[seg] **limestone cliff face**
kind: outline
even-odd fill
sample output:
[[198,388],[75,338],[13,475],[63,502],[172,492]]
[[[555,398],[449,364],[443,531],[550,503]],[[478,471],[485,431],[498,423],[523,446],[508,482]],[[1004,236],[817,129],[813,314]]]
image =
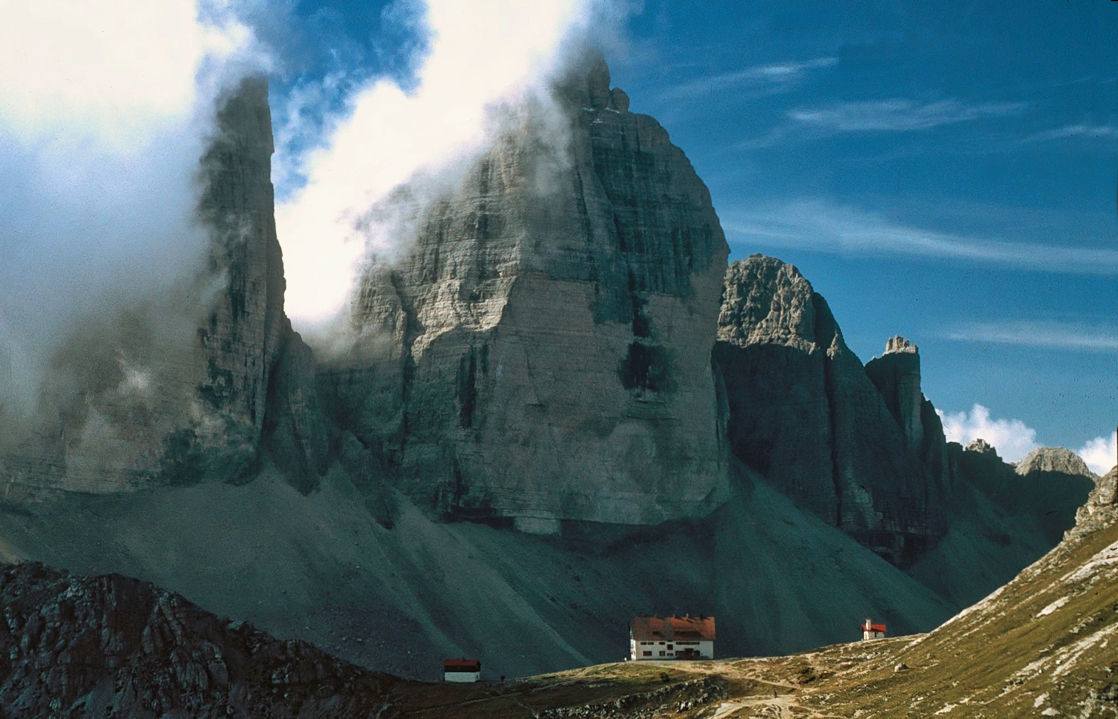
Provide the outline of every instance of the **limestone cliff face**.
[[942,424],[933,404],[921,393],[920,358],[917,346],[900,336],[895,336],[887,341],[885,352],[866,363],[865,372],[880,393],[894,419],[903,432],[907,449],[918,457],[931,473],[935,482],[941,487],[949,487],[953,477],[948,459],[946,440]]
[[[274,227],[270,159],[273,150],[266,80],[248,80],[220,102],[213,136],[200,164],[199,230],[209,238],[208,256],[196,275],[168,288],[165,295],[90,322],[74,333],[53,359],[52,381],[44,391],[36,427],[29,438],[0,458],[0,474],[11,491],[54,489],[89,492],[112,492],[159,484],[188,484],[206,480],[239,481],[250,479],[258,463],[272,367],[300,342],[283,317],[284,281],[281,254]],[[325,452],[320,431],[314,452]]]
[[286,327],[283,314],[284,279],[281,254],[275,230],[273,189],[270,179],[270,159],[273,149],[266,81],[245,81],[218,112],[218,132],[202,161],[202,175],[206,184],[198,212],[211,237],[210,272],[223,286],[208,317],[197,333],[205,375],[194,391],[203,406],[203,416],[219,426],[203,430],[187,425],[171,438],[162,468],[181,482],[197,481],[197,471],[227,479],[247,477],[254,467],[265,414],[269,373],[277,358]]
[[[729,265],[714,356],[724,379],[730,414],[728,433],[733,453],[772,481],[801,505],[898,564],[908,561],[944,532],[942,485],[910,448],[921,443],[906,433],[854,354],[847,347],[828,306],[796,268],[773,258],[756,255]],[[920,409],[909,388],[898,408],[912,421],[911,432],[918,433]]]
[[[599,57],[558,84],[554,98],[517,107],[495,146],[478,159],[464,180],[432,202],[418,203],[413,187],[400,188],[390,211],[406,215],[415,235],[403,257],[366,268],[351,317],[359,339],[351,355],[328,362],[320,375],[340,424],[381,457],[396,485],[422,504],[453,516],[483,519],[511,518],[522,530],[552,532],[564,518],[637,525],[705,513],[723,501],[727,485],[727,457],[710,356],[728,248],[707,189],[655,119],[629,112],[625,93],[609,87],[609,71]],[[561,121],[544,109],[553,100]]]

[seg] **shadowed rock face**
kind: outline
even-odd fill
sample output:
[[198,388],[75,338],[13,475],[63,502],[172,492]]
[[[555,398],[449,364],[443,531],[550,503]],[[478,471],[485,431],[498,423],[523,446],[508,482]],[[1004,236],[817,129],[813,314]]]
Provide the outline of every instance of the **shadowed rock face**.
[[420,504],[456,517],[509,520],[529,531],[554,532],[565,519],[641,525],[706,513],[724,500],[727,480],[726,454],[710,357],[728,248],[707,189],[655,119],[628,112],[625,93],[609,88],[609,72],[600,56],[557,84],[554,98],[530,101],[516,110],[493,148],[479,158],[461,182],[432,201],[420,201],[417,187],[405,186],[385,211],[404,215],[414,229],[411,246],[396,262],[366,267],[351,319],[361,339],[349,357],[330,361],[320,374],[342,426],[384,459],[394,482]]
[[886,349],[882,356],[871,359],[865,366],[865,373],[880,393],[894,419],[904,435],[906,448],[917,457],[931,473],[934,482],[943,488],[950,488],[952,475],[947,453],[947,445],[942,423],[931,402],[924,397],[921,390],[920,359],[918,347],[899,335],[887,340]]
[[[202,481],[249,481],[257,470],[271,383],[285,393],[300,384],[314,392],[313,371],[290,359],[280,365],[282,372],[303,367],[303,380],[275,378],[271,373],[281,356],[308,352],[283,316],[284,269],[274,224],[270,161],[273,149],[266,80],[250,78],[220,101],[212,139],[200,162],[199,230],[209,237],[209,250],[196,274],[167,289],[164,296],[137,304],[76,330],[54,358],[50,382],[43,393],[37,425],[30,438],[0,458],[0,471],[10,496],[46,489],[111,493],[158,484],[190,484]],[[301,457],[310,451],[315,461],[289,462],[298,474],[320,469],[326,449],[324,432],[320,429],[295,450]],[[297,411],[280,397],[273,397],[274,429],[288,436],[297,422],[281,415]]]
[[911,391],[919,395],[918,374],[898,406],[911,421],[911,437],[866,374],[860,361],[846,346],[828,306],[796,268],[775,259],[756,255],[731,264],[727,273],[714,356],[725,383],[730,415],[728,434],[734,455],[773,481],[801,505],[896,563],[905,563],[944,532],[942,480],[929,471],[910,448],[920,446],[921,437],[915,433],[922,408]]

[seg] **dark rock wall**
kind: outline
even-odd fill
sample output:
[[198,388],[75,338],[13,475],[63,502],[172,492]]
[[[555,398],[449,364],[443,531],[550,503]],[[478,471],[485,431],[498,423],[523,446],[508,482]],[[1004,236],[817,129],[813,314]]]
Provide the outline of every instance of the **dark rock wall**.
[[917,347],[899,335],[888,340],[883,356],[871,359],[865,366],[865,372],[880,393],[905,438],[906,448],[920,458],[940,487],[949,488],[952,482],[950,466],[947,460],[946,440],[940,419],[932,403],[923,396],[921,388],[920,357]]
[[221,436],[198,437],[195,446],[204,457],[209,475],[225,479],[250,478],[255,466],[265,413],[269,374],[290,329],[283,315],[284,278],[281,253],[274,223],[274,198],[270,175],[270,160],[273,149],[267,82],[262,79],[247,80],[227,98],[218,113],[217,133],[202,160],[202,177],[206,185],[199,207],[200,220],[211,230],[210,273],[223,281],[223,288],[199,333],[207,375],[196,391],[211,413],[222,420]]
[[[907,563],[944,532],[943,485],[908,447],[912,443],[855,355],[847,348],[829,307],[795,268],[775,259],[757,255],[731,264],[727,274],[714,357],[724,376],[730,415],[728,431],[732,450],[738,458],[767,477],[804,507],[896,563]],[[922,403],[906,409],[909,416],[922,412]]]

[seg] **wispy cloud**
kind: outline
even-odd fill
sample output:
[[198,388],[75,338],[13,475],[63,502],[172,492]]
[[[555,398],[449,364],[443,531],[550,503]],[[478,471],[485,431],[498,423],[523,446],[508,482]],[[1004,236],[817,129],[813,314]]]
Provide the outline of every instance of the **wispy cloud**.
[[889,99],[877,101],[839,103],[824,107],[791,110],[787,115],[795,122],[836,132],[909,132],[926,130],[941,126],[990,118],[1018,115],[1025,107],[1024,103],[999,102],[995,103],[968,104],[952,99],[928,103],[922,103],[907,99]]
[[839,59],[832,57],[825,57],[805,61],[758,65],[738,71],[700,78],[666,89],[662,95],[663,99],[682,99],[695,97],[733,87],[765,86],[769,89],[788,90],[801,81],[811,71],[836,66]]
[[942,422],[946,439],[965,445],[976,439],[983,439],[995,448],[1004,460],[1013,462],[1021,460],[1032,450],[1038,447],[1036,440],[1036,431],[1018,419],[991,418],[990,410],[984,406],[976,403],[969,412],[947,413],[937,410]]
[[1076,124],[1041,132],[1026,138],[1026,142],[1068,139],[1085,139],[1118,140],[1118,126],[1112,125],[1098,125]]
[[797,200],[771,208],[724,211],[723,227],[733,240],[741,244],[797,248],[839,254],[862,255],[913,255],[956,260],[1043,272],[1102,275],[1118,275],[1118,250],[1033,243],[1012,242],[927,229],[898,223],[879,214],[822,200]]
[[1118,327],[1093,327],[1078,323],[1069,323],[1034,321],[1013,321],[1004,323],[970,323],[947,331],[943,336],[947,339],[959,341],[991,343],[1095,352],[1118,352]]

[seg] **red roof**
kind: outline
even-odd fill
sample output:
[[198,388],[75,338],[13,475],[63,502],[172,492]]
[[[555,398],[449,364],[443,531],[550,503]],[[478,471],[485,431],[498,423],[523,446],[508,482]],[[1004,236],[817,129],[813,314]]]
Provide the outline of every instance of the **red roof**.
[[466,659],[449,659],[444,662],[444,672],[480,672],[481,668],[481,664],[480,660]]
[[[881,624],[871,623],[869,631],[885,633],[886,631],[886,624]],[[861,630],[866,631],[866,627],[864,624],[859,626]]]
[[707,640],[713,641],[715,637],[715,617],[704,616],[696,617],[672,617],[637,617],[632,620],[631,627],[631,638],[637,641],[684,641]]

